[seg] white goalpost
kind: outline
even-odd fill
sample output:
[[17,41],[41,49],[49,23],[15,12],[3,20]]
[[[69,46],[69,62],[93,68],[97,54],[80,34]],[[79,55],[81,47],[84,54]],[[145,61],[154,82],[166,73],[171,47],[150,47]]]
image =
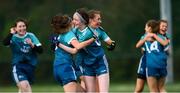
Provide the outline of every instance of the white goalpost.
[[170,41],[171,41],[169,49],[169,55],[167,63],[167,68],[168,74],[166,79],[167,81],[167,83],[173,83],[174,79],[172,78],[174,78],[173,71],[173,48],[172,39],[173,41],[172,32],[172,20],[171,16],[172,18],[171,13],[171,0],[160,0],[160,11],[161,19],[163,19],[168,21],[168,32],[170,35]]

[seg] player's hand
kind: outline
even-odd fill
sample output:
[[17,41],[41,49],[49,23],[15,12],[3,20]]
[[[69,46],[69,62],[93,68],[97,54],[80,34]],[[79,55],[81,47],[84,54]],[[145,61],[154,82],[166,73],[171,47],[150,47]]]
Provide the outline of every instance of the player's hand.
[[33,44],[31,39],[30,38],[26,38],[25,41],[27,44],[31,45],[31,47],[34,47],[34,44]]
[[147,41],[150,41],[148,40],[154,36],[154,34],[152,33],[147,33],[147,34],[144,39]]
[[10,27],[10,32],[11,34],[15,34],[17,32],[15,28],[16,27],[12,27],[11,29]]
[[111,45],[107,46],[107,48],[109,51],[113,51],[114,50],[116,45],[115,41],[112,41]]

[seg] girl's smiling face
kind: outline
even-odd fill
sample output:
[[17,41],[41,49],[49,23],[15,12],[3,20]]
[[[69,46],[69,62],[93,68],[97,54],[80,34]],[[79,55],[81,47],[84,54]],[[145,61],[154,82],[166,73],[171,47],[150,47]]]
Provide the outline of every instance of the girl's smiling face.
[[27,28],[25,23],[21,21],[17,22],[16,25],[15,30],[16,30],[18,35],[23,36],[26,34],[26,28]]

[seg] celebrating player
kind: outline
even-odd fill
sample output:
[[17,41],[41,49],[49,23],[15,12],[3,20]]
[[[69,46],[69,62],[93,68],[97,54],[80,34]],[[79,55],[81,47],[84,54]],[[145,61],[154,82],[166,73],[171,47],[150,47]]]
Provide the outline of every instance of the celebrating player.
[[84,47],[88,45],[94,41],[94,38],[91,38],[86,41],[79,43],[75,35],[71,30],[72,30],[72,21],[70,17],[66,15],[57,15],[53,17],[51,22],[52,28],[53,28],[55,33],[59,34],[58,38],[58,42],[56,47],[55,50],[54,68],[54,74],[55,78],[63,87],[65,92],[81,92],[83,91],[81,87],[77,84],[77,78],[73,65],[73,59],[71,54],[63,49],[57,46],[60,46],[62,44],[68,47],[74,48],[78,50],[83,48]]
[[42,46],[38,39],[37,38],[33,33],[27,32],[27,29],[28,25],[26,20],[21,18],[20,18],[16,20],[15,24],[10,30],[10,32],[4,40],[3,43],[6,47],[7,46],[9,45],[12,51],[13,56],[12,57],[12,70],[13,78],[17,85],[19,89],[19,92],[26,92],[30,93],[32,92],[31,85],[29,85],[33,82],[35,67],[36,69],[37,59],[37,53],[42,53],[43,51]]

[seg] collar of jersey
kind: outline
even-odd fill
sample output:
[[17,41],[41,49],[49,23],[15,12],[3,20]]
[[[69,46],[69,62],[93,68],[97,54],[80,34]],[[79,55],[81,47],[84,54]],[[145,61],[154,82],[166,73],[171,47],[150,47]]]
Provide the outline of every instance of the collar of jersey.
[[97,29],[98,28],[92,28],[90,25],[89,28],[90,29],[93,31]]
[[80,32],[82,32],[86,31],[88,27],[86,27],[82,30],[79,29]]
[[27,36],[27,31],[26,34],[23,36],[19,36],[19,34],[15,34],[15,36],[19,38],[23,38]]

